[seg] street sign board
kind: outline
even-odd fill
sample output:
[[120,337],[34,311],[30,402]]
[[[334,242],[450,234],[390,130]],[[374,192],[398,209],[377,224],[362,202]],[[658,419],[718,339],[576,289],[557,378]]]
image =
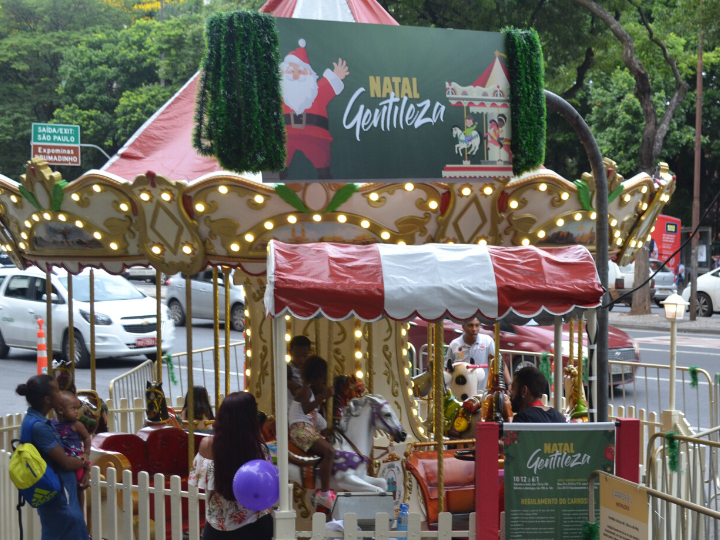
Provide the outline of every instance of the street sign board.
[[80,126],[76,125],[48,124],[32,123],[32,143],[56,144],[65,145],[80,145]]
[[31,145],[32,149],[31,158],[39,157],[53,165],[81,166],[80,140],[80,126],[76,125],[50,124],[33,123]]
[[77,166],[81,166],[81,154],[79,145],[58,145],[36,144],[32,144],[32,157],[38,157],[43,159],[49,164],[56,165]]

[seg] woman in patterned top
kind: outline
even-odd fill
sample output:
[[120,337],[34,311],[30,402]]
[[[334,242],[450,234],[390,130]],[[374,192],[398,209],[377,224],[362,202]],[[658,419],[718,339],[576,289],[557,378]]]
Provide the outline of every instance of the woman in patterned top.
[[203,533],[203,540],[227,539],[250,540],[271,540],[273,533],[273,521],[268,509],[258,512],[247,509],[237,502],[233,493],[232,485],[235,474],[239,468],[247,462],[257,459],[270,459],[268,450],[263,442],[259,426],[257,405],[253,395],[246,392],[237,392],[228,395],[224,400],[218,412],[214,428],[214,436],[205,437],[200,444],[191,469],[189,483],[207,491],[210,495],[206,507],[206,523]]

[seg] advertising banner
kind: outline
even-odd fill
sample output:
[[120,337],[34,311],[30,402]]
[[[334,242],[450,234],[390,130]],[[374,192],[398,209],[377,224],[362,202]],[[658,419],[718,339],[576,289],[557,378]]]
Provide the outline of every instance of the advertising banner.
[[547,539],[582,540],[582,523],[587,522],[588,510],[588,478],[595,469],[610,473],[614,472],[615,427],[613,423],[588,423],[584,424],[505,424],[503,441],[505,450],[505,517],[506,539],[511,540],[543,540]]
[[405,27],[279,18],[283,113],[287,136],[287,170],[265,181],[341,180],[380,181],[407,179],[440,181],[444,178],[512,177],[511,146],[510,89],[503,33]]
[[649,520],[649,504],[647,492],[643,488],[614,477],[600,476],[597,480],[600,487],[600,538],[611,540],[647,540],[649,536],[648,526]]
[[[664,261],[673,253],[679,249],[681,241],[681,220],[672,216],[659,215],[653,231],[651,232],[651,236],[654,241],[656,252],[651,253],[651,258],[655,258]],[[667,267],[676,272],[680,257],[680,254],[676,255],[668,262]]]

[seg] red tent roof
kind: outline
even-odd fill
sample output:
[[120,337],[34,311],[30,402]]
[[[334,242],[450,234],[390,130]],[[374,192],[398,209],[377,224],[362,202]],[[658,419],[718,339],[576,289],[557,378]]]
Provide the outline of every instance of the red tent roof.
[[603,293],[593,258],[584,246],[574,246],[546,249],[531,247],[506,247],[471,245],[428,244],[417,246],[401,246],[389,244],[355,245],[329,243],[287,244],[272,240],[269,245],[265,302],[267,314],[276,317],[288,313],[300,319],[308,319],[321,315],[333,320],[342,320],[354,316],[366,321],[372,321],[385,317],[402,321],[418,317],[432,322],[447,317],[460,321],[476,317],[490,324],[502,318],[516,323],[534,319],[541,324],[551,322],[554,316],[575,313],[600,306]]
[[[194,125],[195,99],[199,72],[193,76],[175,95],[148,120],[101,169],[108,172],[130,180],[150,169],[173,180],[194,180],[205,174],[223,170],[214,158],[200,156],[192,146],[192,133]],[[328,20],[341,20],[390,25],[398,24],[376,0],[315,0],[311,2],[294,0],[270,0],[259,10],[280,17],[310,18]]]

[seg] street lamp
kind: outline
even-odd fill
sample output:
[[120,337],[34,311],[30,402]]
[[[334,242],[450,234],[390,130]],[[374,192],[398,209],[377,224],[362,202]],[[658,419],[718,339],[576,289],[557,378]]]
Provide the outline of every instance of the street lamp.
[[676,321],[683,319],[686,307],[690,304],[677,294],[672,294],[665,300],[662,303],[664,307],[666,319],[670,321],[671,331],[670,356],[670,398],[669,409],[675,411],[675,391],[676,369]]

